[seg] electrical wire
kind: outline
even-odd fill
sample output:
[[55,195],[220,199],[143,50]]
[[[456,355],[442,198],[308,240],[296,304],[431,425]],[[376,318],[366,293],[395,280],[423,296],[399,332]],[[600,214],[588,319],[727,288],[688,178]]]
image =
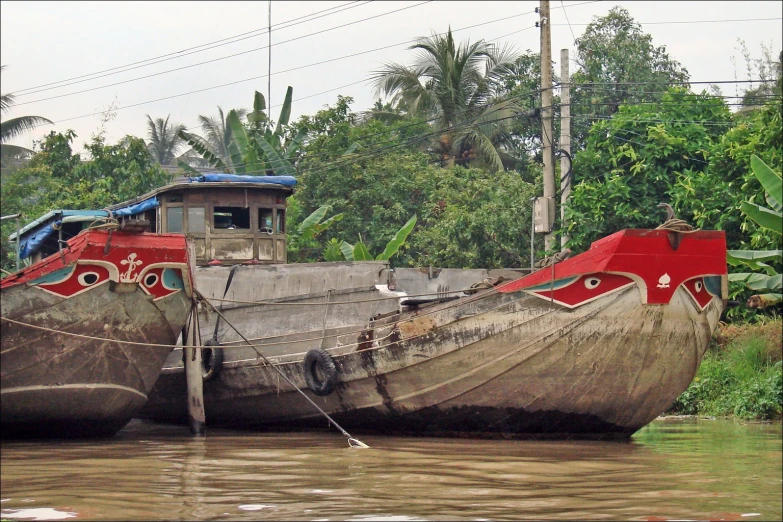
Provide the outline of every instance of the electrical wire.
[[[712,20],[665,21],[655,22],[635,22],[641,25],[654,25],[677,24],[688,24],[711,23],[740,22],[763,21],[769,21],[782,20],[783,18],[779,17],[773,18],[762,18],[740,19]],[[583,26],[592,25],[590,23],[577,23],[572,25]],[[550,25],[568,25],[566,24],[558,23]]]
[[[96,76],[111,71],[116,71],[111,74],[117,74],[138,68],[140,67],[135,67],[127,69],[124,68],[167,57],[173,57],[144,65],[151,65],[165,61],[186,56],[207,50],[238,42],[250,38],[258,36],[262,36],[268,32],[267,28],[262,28],[211,42],[188,48],[175,52],[99,71],[54,82],[17,90],[15,94],[21,96],[34,93],[30,92],[23,94],[19,94],[25,91],[29,91],[40,92],[47,89],[40,89],[49,86],[91,76],[95,77],[54,87],[52,89],[96,79],[109,75]],[[355,0],[351,2],[272,25],[278,30],[294,26],[321,18],[360,6],[354,6],[321,16],[302,21],[296,24],[288,25],[284,27],[277,27],[285,24],[350,5],[358,3],[361,0]],[[233,39],[260,31],[264,32],[245,38],[242,38],[196,51],[192,53],[185,53],[188,51]],[[373,0],[370,0],[360,5],[365,5]],[[117,69],[125,69],[117,72]]]
[[[575,43],[577,39],[571,26],[570,21],[568,18],[567,12],[563,3],[563,0],[561,0],[561,4],[563,7],[563,12],[565,16],[570,30],[573,38],[573,40]],[[556,25],[558,24],[553,24]]]
[[[364,141],[372,137],[401,131],[410,128],[432,123],[440,119],[440,115],[432,118],[408,124],[388,130],[381,131],[360,137],[355,139],[354,142]],[[466,121],[441,131],[430,131],[425,134],[422,139],[436,135],[440,135],[462,129],[466,126],[474,125],[478,126],[501,120],[489,120],[479,123],[474,123],[470,121]],[[496,106],[519,99],[520,100],[532,94],[540,93],[540,89],[536,89],[531,91],[501,98],[494,100],[484,108],[484,111]],[[316,159],[320,157],[332,157],[331,153],[323,153],[321,154],[305,156],[309,160]],[[463,115],[476,109],[469,108],[464,110],[455,112],[455,116]],[[516,117],[527,117],[530,115],[525,113],[520,113],[502,119],[504,120]],[[398,142],[400,137],[394,137],[388,140],[380,142],[381,144],[385,143]],[[234,167],[244,167],[249,166],[245,163],[231,165]],[[417,135],[408,139],[421,141]]]
[[[424,0],[426,1],[407,7],[398,9],[374,16],[330,28],[320,31],[304,35],[265,46],[248,50],[230,55],[155,73],[122,81],[82,90],[14,104],[14,106],[19,106],[72,96],[75,95],[133,82],[174,72],[224,60],[276,46],[345,27],[390,14],[393,14],[429,3],[434,0]],[[279,74],[334,61],[334,59],[277,72],[272,74]],[[267,74],[252,78],[253,79],[259,79],[271,76]],[[47,89],[42,89],[40,92]]]
[[[166,100],[197,93],[238,84],[266,77],[268,75],[261,75],[214,86],[146,101],[115,108],[114,111],[116,111]],[[276,72],[271,74],[279,74],[334,61],[355,56],[410,43],[416,41],[415,39],[353,54],[304,66]],[[453,33],[514,18],[533,13],[529,12],[484,22],[450,31]],[[51,123],[42,123],[31,128],[30,131],[41,126],[54,125],[68,121],[99,115],[106,111],[99,111],[91,113],[55,121]],[[520,32],[531,28],[532,26],[515,32]],[[440,33],[440,35],[444,35],[448,33]]]

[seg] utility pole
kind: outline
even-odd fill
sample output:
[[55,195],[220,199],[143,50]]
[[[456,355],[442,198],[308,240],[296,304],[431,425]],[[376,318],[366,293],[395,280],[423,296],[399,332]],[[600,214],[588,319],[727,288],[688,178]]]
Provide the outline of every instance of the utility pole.
[[[567,204],[567,200],[570,193],[573,174],[567,175],[571,169],[570,147],[571,141],[570,88],[569,63],[569,49],[561,49],[560,62],[561,60],[561,115],[560,148],[567,154],[563,154],[561,158],[561,194],[560,207],[561,229],[566,229],[565,212],[565,208]],[[564,248],[570,237],[565,234],[561,236],[561,250]]]
[[268,96],[267,101],[268,113],[268,117],[271,121],[272,114],[271,113],[271,62],[272,55],[271,44],[271,0],[269,0],[268,3]]
[[550,13],[549,0],[541,0],[539,12],[540,16],[540,45],[542,105],[541,110],[542,132],[543,178],[543,192],[545,208],[548,215],[549,227],[545,236],[545,250],[550,251],[553,247],[554,238],[551,230],[555,217],[555,181],[554,168],[552,119],[553,115],[552,104],[551,48]]

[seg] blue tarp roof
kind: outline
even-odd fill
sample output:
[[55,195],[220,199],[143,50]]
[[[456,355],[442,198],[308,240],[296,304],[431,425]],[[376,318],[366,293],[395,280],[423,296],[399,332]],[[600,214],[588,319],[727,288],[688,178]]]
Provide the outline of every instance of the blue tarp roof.
[[142,201],[112,211],[112,214],[117,217],[124,217],[143,212],[160,206],[160,203],[157,197],[152,197]]
[[[88,221],[109,216],[108,212],[103,210],[71,210],[64,209],[60,210],[54,210],[47,213],[21,229],[18,233],[21,239],[20,248],[20,258],[23,259],[28,257],[37,251],[46,239],[50,237],[61,226],[63,222]],[[11,240],[16,240],[16,232],[10,235]]]
[[295,186],[297,182],[293,176],[262,176],[242,175],[219,173],[206,173],[196,177],[189,177],[189,182],[244,182],[264,184],[273,184],[287,186]]

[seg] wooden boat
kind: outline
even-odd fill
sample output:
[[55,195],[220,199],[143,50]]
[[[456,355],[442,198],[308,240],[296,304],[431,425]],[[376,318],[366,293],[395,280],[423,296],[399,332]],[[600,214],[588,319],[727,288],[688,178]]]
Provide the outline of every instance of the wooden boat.
[[[484,436],[627,437],[663,412],[693,379],[727,299],[726,248],[723,232],[699,231],[687,234],[664,230],[624,230],[594,243],[589,251],[526,276],[506,270],[500,284],[479,284],[488,279],[496,283],[502,279],[487,271],[392,269],[380,262],[285,265],[284,207],[291,186],[272,186],[270,178],[251,184],[242,179],[215,177],[212,182],[174,184],[147,196],[159,199],[158,216],[166,216],[175,207],[178,215],[202,216],[206,223],[190,222],[184,227],[199,227],[203,242],[194,276],[196,288],[222,310],[223,321],[214,312],[200,318],[205,366],[204,396],[207,424],[258,429],[326,428],[324,419],[277,373],[279,369],[345,428],[358,432]],[[164,422],[186,422],[185,377],[180,350],[173,351],[139,417]],[[244,222],[240,231],[219,229],[218,217],[228,214]],[[157,231],[166,232],[166,223],[159,219]],[[252,347],[241,341],[238,331],[252,342]],[[257,352],[263,353],[272,365],[264,364]]]
[[[54,253],[7,277],[0,282],[2,301],[2,334],[0,339],[0,424],[3,437],[37,436],[64,437],[111,435],[123,427],[143,405],[183,327],[191,307],[191,281],[185,235],[135,233],[130,220],[118,230],[89,229],[48,249]],[[106,212],[56,211],[33,223],[26,234],[18,234],[27,255],[41,257],[47,250],[44,240],[55,229],[79,227],[85,221],[107,216]]]

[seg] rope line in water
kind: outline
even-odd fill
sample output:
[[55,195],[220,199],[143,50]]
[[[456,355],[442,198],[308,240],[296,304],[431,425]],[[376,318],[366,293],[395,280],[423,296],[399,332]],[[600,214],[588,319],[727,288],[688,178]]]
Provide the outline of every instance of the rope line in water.
[[[224,302],[250,305],[311,306],[329,306],[384,301],[396,299],[404,299],[408,298],[462,293],[469,292],[475,292],[477,288],[470,288],[461,290],[445,291],[436,291],[427,293],[415,294],[407,294],[403,296],[394,296],[346,301],[337,301],[310,303],[282,302],[268,301],[253,301],[233,300],[222,298],[213,298],[204,297],[205,300],[210,301]],[[487,288],[480,288],[477,290],[482,290]]]
[[[353,437],[345,430],[297,386],[289,378],[281,369],[274,365],[260,352],[256,350],[260,358],[262,358],[266,364],[276,370],[283,379],[298,392],[326,418],[332,424],[339,429],[344,436],[348,438],[349,447],[369,448],[366,444]],[[246,343],[252,347],[253,345],[231,322],[227,320],[219,310],[210,303],[206,302],[223,320],[226,324],[230,326]],[[195,288],[194,291],[199,298],[203,300],[206,298]]]

